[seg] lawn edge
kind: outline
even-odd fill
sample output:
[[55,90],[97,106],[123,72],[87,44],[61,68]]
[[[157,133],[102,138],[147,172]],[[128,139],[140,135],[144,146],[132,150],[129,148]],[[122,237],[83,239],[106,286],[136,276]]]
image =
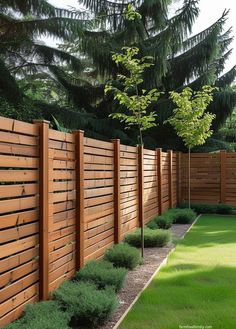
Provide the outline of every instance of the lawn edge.
[[[143,292],[151,283],[154,278],[163,266],[167,264],[168,256],[169,258],[170,254],[176,250],[177,245],[173,247],[168,254],[163,260],[157,268],[153,274],[142,289],[141,290],[129,306],[117,322],[112,328],[113,329],[117,329],[124,319],[134,305],[137,301]],[[195,224],[197,221],[202,215],[198,215],[194,221],[187,230],[181,238],[180,240],[182,240]]]

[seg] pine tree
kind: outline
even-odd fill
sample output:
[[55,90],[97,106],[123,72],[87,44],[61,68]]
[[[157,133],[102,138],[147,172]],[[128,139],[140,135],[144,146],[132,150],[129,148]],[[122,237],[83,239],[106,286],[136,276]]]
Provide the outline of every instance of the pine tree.
[[[62,91],[61,83],[52,76],[52,71],[63,67],[64,71],[72,71],[78,74],[82,73],[84,66],[81,59],[72,55],[65,50],[51,47],[42,42],[42,37],[58,38],[61,42],[74,40],[76,37],[81,36],[85,28],[90,28],[95,23],[88,17],[87,13],[78,12],[57,8],[49,4],[47,0],[0,0],[0,115],[7,116],[16,119],[26,121],[30,121],[37,118],[44,118],[53,122],[57,122],[54,118],[58,118],[63,125],[74,128],[82,127],[90,132],[91,137],[104,138],[104,136],[94,133],[90,127],[97,124],[94,116],[80,111],[83,106],[72,106],[68,99],[66,105],[65,91]],[[52,90],[60,97],[59,99],[51,97]],[[32,94],[32,90],[36,88],[38,89]]]
[[[153,56],[155,66],[146,71],[143,85],[139,88],[156,88],[165,94],[158,101],[151,104],[150,111],[158,112],[158,127],[153,129],[146,136],[145,144],[152,148],[158,146],[166,148],[175,147],[180,148],[181,144],[171,127],[162,124],[172,113],[173,105],[169,99],[169,90],[181,91],[184,87],[188,86],[195,90],[206,84],[219,87],[219,91],[214,93],[214,100],[208,109],[217,116],[213,125],[214,130],[218,129],[232,111],[236,102],[236,94],[229,87],[236,75],[236,67],[222,75],[227,60],[231,52],[230,45],[232,40],[231,29],[225,32],[224,27],[228,14],[227,10],[213,25],[196,35],[190,37],[193,25],[199,14],[198,1],[194,0],[185,0],[182,6],[171,19],[168,15],[172,0],[140,0],[136,1],[102,0],[78,0],[93,16],[99,24],[95,30],[88,29],[72,43],[67,43],[66,48],[92,61],[93,78],[97,82],[96,87],[85,85],[60,71],[54,72],[69,93],[72,99],[88,108],[90,112],[94,113],[98,120],[97,130],[102,134],[107,135],[99,123],[105,120],[112,111],[120,105],[112,103],[110,99],[102,98],[103,83],[110,79],[114,79],[118,73],[122,73],[121,68],[116,66],[112,60],[112,52],[117,52],[124,46],[137,46],[140,50],[140,57]],[[142,20],[126,20],[125,13],[130,2],[134,5],[137,12],[142,16]],[[129,136],[132,140],[135,132],[131,131]],[[110,129],[109,138],[113,134]],[[88,104],[90,98],[93,101]]]
[[81,61],[77,58],[62,50],[48,46],[38,39],[41,37],[51,37],[69,41],[83,32],[84,27],[88,28],[91,21],[86,20],[83,14],[73,12],[63,9],[56,8],[51,5],[45,0],[0,0],[0,95],[16,105],[23,99],[23,94],[19,88],[16,79],[25,75],[43,71],[49,67],[65,62],[69,65],[71,69],[78,71],[82,69]]

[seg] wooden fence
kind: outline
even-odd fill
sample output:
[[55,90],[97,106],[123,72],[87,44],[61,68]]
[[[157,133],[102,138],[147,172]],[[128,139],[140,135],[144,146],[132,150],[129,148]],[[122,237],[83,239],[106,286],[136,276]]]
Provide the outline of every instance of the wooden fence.
[[119,140],[105,142],[84,137],[82,130],[72,134],[64,133],[49,129],[49,122],[43,121],[31,124],[0,117],[0,328],[20,316],[25,304],[48,298],[50,292],[57,288],[65,280],[71,278],[80,267],[89,260],[100,258],[112,244],[120,242],[124,236],[157,214],[176,205],[180,189],[180,153],[147,150],[140,147],[120,145]]
[[[191,154],[191,202],[196,203],[209,203],[214,204],[223,203],[236,206],[236,153],[227,153],[224,151],[217,153],[199,153]],[[181,191],[180,200],[183,202],[188,200],[188,154],[182,154],[181,159]]]

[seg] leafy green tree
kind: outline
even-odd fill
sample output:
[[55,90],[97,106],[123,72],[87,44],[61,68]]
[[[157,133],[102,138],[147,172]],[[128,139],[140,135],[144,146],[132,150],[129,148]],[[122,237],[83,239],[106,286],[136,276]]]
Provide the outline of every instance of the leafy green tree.
[[190,172],[191,168],[190,159],[190,153],[192,148],[199,145],[203,145],[208,137],[212,135],[213,131],[211,130],[211,126],[215,115],[205,111],[209,105],[213,100],[213,92],[215,88],[208,86],[203,86],[201,91],[193,91],[190,87],[185,88],[182,92],[170,92],[170,97],[175,105],[178,107],[173,110],[173,116],[170,117],[166,122],[173,126],[177,134],[183,141],[185,145],[188,149],[189,159],[189,209],[190,207],[191,199],[190,190],[191,186],[190,185]]
[[[143,82],[143,76],[145,69],[149,68],[153,65],[152,62],[153,58],[149,56],[146,56],[140,59],[136,57],[139,53],[139,49],[136,47],[123,47],[122,49],[123,53],[115,53],[112,55],[112,59],[117,65],[121,65],[127,74],[118,74],[117,78],[121,83],[122,89],[115,87],[110,83],[105,86],[105,94],[112,92],[114,99],[118,101],[123,108],[123,110],[127,110],[127,113],[123,112],[125,111],[112,113],[110,116],[125,123],[126,128],[132,126],[136,126],[138,129],[139,145],[143,148],[143,139],[142,135],[144,131],[156,126],[155,119],[157,115],[153,112],[147,113],[147,108],[152,102],[157,100],[161,93],[156,90],[158,89],[153,89],[149,91],[142,89],[139,95],[139,87]],[[133,5],[128,5],[127,11],[124,14],[128,21],[140,20],[142,16],[134,10]],[[142,257],[144,257],[144,224],[142,221],[141,234],[141,243]]]
[[[124,110],[128,110],[127,114],[125,111],[112,113],[111,117],[125,123],[126,128],[133,126],[137,126],[139,134],[138,135],[139,139],[138,144],[143,146],[143,141],[142,132],[155,126],[156,126],[155,120],[157,115],[155,112],[151,112],[147,113],[147,109],[150,104],[158,99],[160,93],[155,89],[148,91],[143,89],[140,96],[138,86],[143,83],[143,79],[142,75],[145,69],[153,65],[150,61],[152,58],[147,56],[140,59],[136,58],[139,52],[138,48],[123,47],[123,53],[117,53],[113,54],[112,58],[116,63],[118,65],[122,65],[128,73],[127,75],[119,74],[117,79],[122,82],[123,90],[117,88],[110,83],[105,86],[105,94],[112,92],[114,99],[118,101],[121,106],[123,106]],[[136,16],[131,15],[132,18]]]

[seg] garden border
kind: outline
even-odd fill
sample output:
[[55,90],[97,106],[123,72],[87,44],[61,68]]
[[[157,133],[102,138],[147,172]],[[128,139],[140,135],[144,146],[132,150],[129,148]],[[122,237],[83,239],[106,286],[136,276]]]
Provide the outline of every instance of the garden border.
[[[138,294],[126,310],[116,323],[112,328],[113,329],[117,329],[124,319],[134,305],[137,301],[145,289],[149,286],[156,275],[160,270],[167,262],[168,258],[169,258],[170,254],[176,250],[176,246],[174,246],[167,255],[162,261],[150,278],[145,285]],[[184,238],[186,235],[196,223],[198,219],[203,215],[201,214],[199,214],[194,221],[189,227],[180,239],[180,240],[184,239]],[[181,225],[180,223],[179,225]]]

